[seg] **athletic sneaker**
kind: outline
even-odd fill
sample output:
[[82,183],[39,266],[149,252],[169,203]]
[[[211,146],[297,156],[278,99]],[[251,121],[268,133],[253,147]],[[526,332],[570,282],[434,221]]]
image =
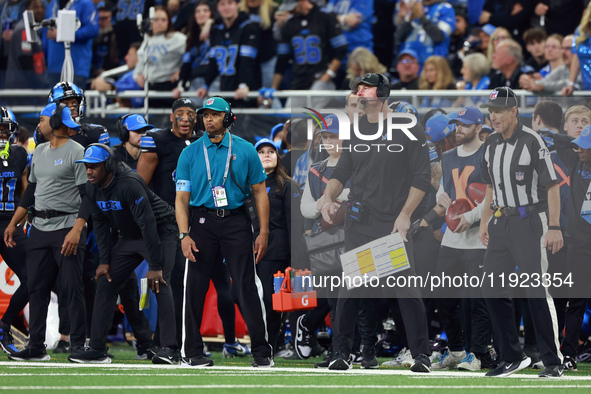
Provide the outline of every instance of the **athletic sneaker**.
[[240,357],[251,356],[252,354],[250,350],[247,346],[243,345],[236,341],[235,343],[229,344],[225,343],[223,346],[223,356],[227,358]]
[[350,356],[350,361],[352,365],[361,365],[363,357],[361,351],[356,351],[358,352],[351,353]]
[[351,362],[350,355],[347,355],[340,352],[336,352],[333,357],[329,364],[328,369],[331,370],[348,370],[352,368],[352,364]]
[[578,371],[577,368],[577,364],[575,360],[571,357],[569,356],[565,356],[563,362],[564,370],[567,371]]
[[553,366],[549,366],[547,367],[541,372],[537,375],[541,378],[561,378],[563,375],[564,370],[564,366],[562,365],[555,365]]
[[578,352],[574,359],[577,363],[584,362],[591,362],[591,343],[588,339],[584,344],[580,345],[579,348]]
[[516,372],[526,368],[531,364],[531,360],[528,356],[524,355],[522,359],[518,361],[511,362],[501,361],[498,367],[493,370],[491,370],[484,376],[491,377],[506,377]]
[[306,315],[302,315],[297,318],[295,341],[294,342],[295,346],[295,350],[299,358],[306,359],[310,357],[312,351],[311,340],[312,335],[308,330],[303,324],[303,321]]
[[267,368],[273,367],[274,366],[274,362],[272,358],[270,357],[254,357],[254,361],[251,363],[252,367]]
[[107,363],[111,363],[111,359],[112,358],[108,357],[107,349],[101,350],[90,348],[84,350],[80,347],[79,351],[72,352],[71,356],[68,356],[68,360],[75,363],[88,363],[92,364]]
[[466,356],[457,367],[458,370],[471,371],[480,371],[481,369],[481,360],[477,358],[474,354],[475,353],[470,352]]
[[430,360],[428,356],[424,354],[419,354],[415,359],[413,364],[410,368],[411,372],[422,373],[428,373],[431,371],[430,367],[431,365]]
[[22,350],[15,353],[8,353],[8,359],[15,361],[46,361],[50,360],[50,356],[47,354],[46,350],[45,345],[33,346],[29,344],[24,348]]
[[407,348],[403,348],[399,353],[393,360],[382,363],[382,366],[392,367],[396,367],[403,366],[403,362],[405,364],[404,366],[408,367],[412,365],[414,361],[410,352]]
[[322,362],[316,363],[314,364],[314,368],[328,368],[331,360],[332,360],[332,344],[327,354]]
[[375,369],[379,368],[379,364],[376,355],[376,351],[375,347],[371,346],[363,346],[361,366],[364,369]]
[[70,345],[68,341],[63,340],[59,340],[54,349],[53,348],[53,353],[56,354],[65,354],[70,353]]
[[180,357],[178,349],[170,347],[162,347],[160,351],[153,356],[152,361],[153,364],[173,364],[178,365],[180,362]]
[[14,344],[10,325],[0,322],[0,345],[4,351],[8,354],[13,354],[18,352],[18,350]]
[[207,358],[202,355],[198,356],[197,356],[189,358],[182,358],[181,366],[202,367],[213,366],[214,364],[213,360],[211,360]]
[[446,350],[436,363],[435,363],[430,367],[434,370],[447,370],[451,368],[456,368],[462,361],[466,356],[465,350],[459,351],[450,351]]
[[156,353],[160,350],[159,347],[155,346],[152,345],[152,341],[147,341],[137,345],[137,350],[136,359],[139,360],[144,360],[149,359],[151,360]]

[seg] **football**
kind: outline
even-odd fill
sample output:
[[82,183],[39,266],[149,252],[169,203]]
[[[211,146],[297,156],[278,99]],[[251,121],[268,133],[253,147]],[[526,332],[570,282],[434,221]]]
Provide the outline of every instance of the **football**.
[[342,205],[340,207],[334,215],[331,215],[331,218],[334,224],[330,224],[324,220],[321,215],[321,227],[323,231],[325,231],[331,228],[336,225],[337,226],[343,226],[345,221],[345,216],[347,208],[347,201],[336,201]]
[[486,185],[482,183],[471,183],[468,187],[468,192],[470,200],[476,205],[480,204],[485,199],[486,193]]
[[460,222],[460,220],[454,220],[455,217],[466,212],[472,210],[470,202],[466,199],[462,198],[452,202],[447,210],[446,217],[445,216],[446,223],[448,227],[452,232],[456,229]]

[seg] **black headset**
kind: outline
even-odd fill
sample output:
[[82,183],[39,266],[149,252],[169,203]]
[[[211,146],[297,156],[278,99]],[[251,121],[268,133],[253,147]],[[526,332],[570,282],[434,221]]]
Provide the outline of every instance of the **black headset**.
[[122,144],[129,141],[129,130],[123,124],[126,118],[130,116],[132,114],[126,114],[118,117],[117,128],[118,132],[118,136]]
[[117,166],[117,161],[115,157],[114,151],[107,145],[100,143],[94,143],[89,145],[86,149],[88,149],[93,146],[96,146],[102,148],[108,152],[109,156],[104,163],[105,163],[105,168],[107,172],[113,172],[116,170]]
[[385,99],[389,98],[390,94],[390,87],[388,78],[383,74],[379,73],[375,73],[378,77],[379,81],[377,86],[376,93],[377,97]]
[[220,98],[224,100],[227,103],[230,110],[229,112],[225,113],[223,121],[223,127],[227,129],[235,123],[236,117],[232,111],[231,106],[231,104],[224,98],[220,96],[211,96],[211,98]]
[[49,121],[50,123],[51,128],[54,130],[61,128],[63,126],[62,115],[63,111],[66,107],[66,104],[62,103],[56,104],[56,108]]

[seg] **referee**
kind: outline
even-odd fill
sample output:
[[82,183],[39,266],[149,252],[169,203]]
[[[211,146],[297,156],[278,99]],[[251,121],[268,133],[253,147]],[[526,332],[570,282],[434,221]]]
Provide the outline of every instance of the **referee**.
[[[512,287],[501,283],[499,277],[513,273],[517,265],[521,277],[540,278],[547,270],[548,264],[545,248],[556,254],[564,244],[559,226],[560,200],[557,179],[547,146],[538,134],[521,123],[518,118],[517,99],[513,91],[507,87],[498,87],[491,92],[488,102],[481,106],[489,108],[491,122],[495,132],[486,139],[484,146],[484,165],[483,180],[487,185],[486,198],[479,233],[482,243],[487,246],[484,265],[484,271],[500,282],[487,283],[483,289],[490,315],[495,339],[500,351],[500,363],[497,368],[488,372],[485,376],[504,377],[529,366],[532,360],[524,354],[519,341],[515,323]],[[532,281],[524,284],[534,324],[537,343],[545,368],[538,376],[559,378],[563,375],[562,356],[559,349],[556,313],[552,299],[546,288]]]
[[[197,113],[202,114],[207,134],[183,150],[178,161],[177,174],[176,216],[179,227],[182,250],[189,262],[186,266],[183,341],[181,352],[184,364],[194,366],[213,365],[212,361],[202,356],[203,344],[200,332],[204,303],[214,265],[219,263],[217,256],[221,253],[225,258],[252,342],[253,367],[273,367],[272,348],[268,343],[262,285],[255,271],[254,253],[257,264],[266,254],[269,231],[269,203],[265,186],[266,174],[256,151],[250,143],[228,132],[235,118],[227,101],[220,97],[211,97]],[[253,245],[253,234],[249,213],[255,210],[245,199],[249,196],[250,188],[256,201],[260,232]]]

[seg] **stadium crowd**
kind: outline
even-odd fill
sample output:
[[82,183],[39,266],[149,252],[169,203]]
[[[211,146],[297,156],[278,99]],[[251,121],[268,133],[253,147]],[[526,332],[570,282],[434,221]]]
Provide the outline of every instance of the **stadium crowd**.
[[[495,1],[285,0],[280,4],[265,0],[107,2],[86,0],[4,0],[1,4],[0,89],[48,88],[50,93],[35,133],[37,147],[31,158],[17,142],[19,123],[9,108],[23,101],[0,98],[0,158],[2,162],[2,255],[22,283],[0,321],[0,344],[11,360],[47,360],[45,329],[50,290],[59,294],[60,340],[54,352],[68,352],[73,363],[111,362],[105,341],[118,295],[137,339],[137,357],[161,364],[212,365],[199,332],[209,280],[216,286],[225,335],[224,356],[254,356],[253,367],[273,367],[273,358],[325,357],[314,366],[344,371],[359,363],[363,368],[380,368],[376,356],[392,356],[383,366],[405,366],[418,373],[451,368],[472,371],[488,369],[487,376],[503,377],[528,367],[539,368],[542,378],[559,378],[591,358],[590,331],[583,326],[588,296],[591,222],[591,110],[586,103],[557,98],[530,97],[534,109],[529,128],[513,89],[521,88],[541,96],[570,96],[574,90],[591,90],[591,4],[585,1]],[[434,294],[417,288],[375,294],[318,288],[318,306],[312,311],[283,313],[272,310],[273,274],[288,267],[311,269],[315,275],[341,275],[338,255],[391,233],[399,233],[404,241],[410,268],[400,275],[517,275],[555,279],[570,286],[484,286],[480,289],[451,287]],[[409,113],[418,120],[402,134],[380,136],[401,146],[400,152],[356,152],[357,137],[344,141],[339,128],[344,119],[331,114],[318,124],[310,141],[307,121],[295,118],[258,134],[265,137],[254,145],[230,131],[236,118],[231,108],[299,106],[295,98],[282,103],[274,94],[283,89],[310,91],[343,90],[344,113],[365,134],[382,133],[385,113]],[[170,127],[157,129],[133,112],[118,119],[119,146],[109,147],[109,132],[101,125],[82,123],[86,107],[84,89],[107,91],[143,90],[171,91],[171,99],[150,100],[150,107],[171,108]],[[75,74],[72,82],[59,81],[65,52],[52,27],[40,29],[40,43],[26,42],[22,12],[31,9],[36,22],[55,17],[62,8],[76,10],[80,23],[72,49]],[[139,307],[136,267],[145,259],[148,265],[147,283],[158,298],[159,326],[154,336]],[[20,350],[12,344],[11,325],[28,302],[30,342]],[[434,90],[417,109],[405,101],[388,101],[393,90]],[[235,339],[234,302],[240,307],[252,340],[250,348]],[[489,97],[438,98],[437,90],[488,90]],[[324,254],[312,253],[311,243],[326,236]],[[322,347],[329,312],[333,337]],[[141,99],[118,103],[120,107],[141,107]],[[216,91],[234,91],[229,101],[214,95]],[[142,14],[147,22],[137,27],[136,14]],[[284,341],[288,321],[293,341]]]

